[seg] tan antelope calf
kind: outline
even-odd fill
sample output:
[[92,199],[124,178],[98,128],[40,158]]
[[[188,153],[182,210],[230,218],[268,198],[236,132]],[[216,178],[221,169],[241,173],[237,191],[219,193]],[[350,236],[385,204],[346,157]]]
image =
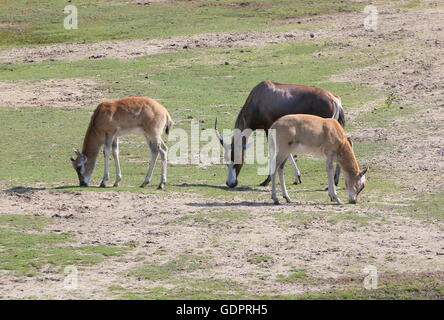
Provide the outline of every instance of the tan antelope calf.
[[336,162],[341,166],[345,174],[345,183],[348,191],[350,203],[356,203],[358,195],[363,189],[367,182],[365,175],[368,169],[360,170],[359,165],[355,157],[350,139],[346,135],[344,130],[338,121],[334,119],[323,118],[311,115],[301,114],[284,116],[274,122],[270,129],[275,129],[269,133],[270,146],[270,172],[272,180],[272,198],[275,204],[280,204],[276,196],[276,167],[279,177],[282,191],[282,195],[287,202],[291,202],[286,189],[283,169],[286,161],[290,154],[306,153],[323,155],[326,159],[326,167],[328,174],[328,193],[332,201],[340,202],[336,192],[334,181],[334,168],[333,163]]
[[112,101],[106,101],[99,104],[92,116],[84,138],[83,147],[82,152],[75,150],[77,157],[76,159],[71,158],[72,164],[78,175],[80,186],[88,186],[93,171],[96,163],[98,154],[102,145],[104,146],[103,150],[104,156],[104,175],[100,187],[106,187],[106,183],[109,179],[109,163],[110,153],[112,152],[116,167],[116,178],[114,186],[118,186],[121,179],[121,171],[119,159],[119,144],[118,137],[127,134],[135,134],[144,135],[151,151],[151,158],[145,180],[141,186],[144,187],[150,182],[153,170],[159,153],[162,161],[161,181],[158,189],[163,189],[166,183],[167,167],[167,153],[168,149],[161,137],[163,129],[168,134],[171,129],[173,122],[169,113],[165,107],[153,99],[144,97],[127,97]]

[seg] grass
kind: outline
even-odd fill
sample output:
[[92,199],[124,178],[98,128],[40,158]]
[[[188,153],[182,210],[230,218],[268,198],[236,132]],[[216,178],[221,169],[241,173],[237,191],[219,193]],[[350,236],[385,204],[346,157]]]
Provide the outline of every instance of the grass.
[[[8,81],[31,80],[78,77],[95,79],[101,89],[112,93],[111,97],[130,95],[141,95],[157,97],[168,108],[176,122],[175,127],[185,129],[189,134],[191,120],[200,120],[200,129],[212,128],[215,112],[219,118],[220,128],[231,128],[236,115],[251,88],[263,79],[278,79],[283,82],[305,83],[323,86],[341,95],[348,108],[359,106],[361,102],[372,99],[373,93],[363,93],[361,87],[348,83],[327,82],[328,77],[351,65],[342,59],[318,57],[312,54],[324,50],[322,45],[315,43],[296,43],[298,44],[275,45],[264,48],[236,49],[212,49],[196,51],[177,52],[124,61],[113,59],[79,61],[68,64],[61,62],[49,62],[7,66],[14,72],[0,69],[0,76]],[[0,171],[0,184],[7,188],[35,184],[63,187],[62,191],[78,191],[76,176],[69,163],[72,148],[80,148],[93,105],[87,109],[53,108],[36,108],[32,107],[16,108],[0,107],[0,136],[5,143],[5,158],[2,164],[9,169]],[[221,164],[211,166],[211,170],[196,170],[195,165],[169,165],[169,190],[184,190],[200,193],[206,196],[220,196],[229,194],[223,186],[227,169]],[[141,192],[152,192],[153,186],[144,191],[136,187],[143,181],[149,152],[143,137],[130,136],[122,138],[121,157],[123,176],[122,187],[117,189]],[[300,166],[303,171],[303,177],[309,174],[303,183],[308,187],[318,186],[325,178],[324,161],[301,157]],[[240,178],[241,186],[247,186],[246,192],[251,196],[255,192],[249,192],[248,185],[257,186],[265,177],[257,175],[257,166],[245,165]],[[98,184],[103,169],[101,156],[94,175],[92,185]],[[158,165],[154,174],[154,185],[159,175]],[[118,83],[114,82],[116,73],[120,75]],[[33,128],[33,135],[29,136],[29,128]],[[231,61],[227,67],[222,61]],[[368,61],[355,61],[360,65]],[[15,144],[17,140],[21,141],[20,147]],[[209,62],[208,56],[214,57]]]
[[187,274],[196,271],[208,268],[210,264],[209,263],[209,259],[206,257],[194,255],[186,254],[182,254],[175,259],[161,264],[151,263],[146,263],[141,266],[136,268],[129,273],[129,275],[135,277],[139,278],[148,279],[154,281],[164,280],[179,276],[181,274]]
[[280,297],[284,299],[295,299],[300,300],[313,299],[317,300],[324,299],[347,300],[366,300],[370,299],[387,300],[407,300],[430,299],[442,299],[444,295],[444,286],[443,282],[433,278],[424,277],[426,278],[417,277],[419,278],[397,281],[390,281],[379,285],[377,289],[372,290],[368,290],[361,288],[349,288],[337,289],[319,293],[309,293],[301,295],[285,295]]
[[254,254],[247,259],[247,263],[248,262],[252,264],[258,265],[260,266],[265,265],[270,262],[273,262],[274,259],[272,257],[260,254]]
[[[355,122],[346,124],[348,132],[363,127],[388,127],[394,119],[413,114],[414,110],[397,103],[394,93],[380,94],[365,86],[350,82],[331,82],[332,77],[347,70],[377,63],[388,55],[370,47],[365,53],[354,52],[352,61],[348,50],[338,51],[326,44],[314,40],[302,42],[261,47],[189,50],[142,57],[132,60],[107,59],[0,65],[0,79],[20,85],[20,81],[36,82],[46,79],[92,79],[108,98],[135,95],[156,97],[169,109],[178,127],[189,133],[191,120],[199,121],[201,129],[212,128],[216,114],[221,128],[231,128],[238,112],[252,87],[264,79],[321,86],[341,96],[347,111],[376,100],[380,102],[369,112],[358,115]],[[123,5],[115,1],[96,0],[90,1],[72,0],[79,8],[79,30],[66,31],[62,27],[64,1],[42,0],[38,7],[29,1],[0,1],[3,9],[0,13],[0,46],[33,45],[64,42],[151,38],[206,32],[301,29],[308,27],[305,23],[298,25],[294,23],[300,16],[361,9],[366,4],[340,1],[312,1],[268,0],[246,1],[237,0],[177,1],[173,4]],[[159,177],[159,164],[155,171],[152,185],[144,189],[137,188],[145,175],[149,152],[142,137],[127,137],[122,139],[121,158],[123,173],[122,187],[114,189],[80,188],[69,161],[73,148],[80,148],[93,105],[79,109],[46,107],[0,108],[0,137],[3,142],[3,153],[0,174],[0,185],[3,189],[23,187],[44,186],[52,192],[96,191],[105,192],[110,190],[153,193]],[[153,253],[159,262],[147,261],[143,253],[137,256],[140,266],[131,270],[126,276],[148,280],[153,287],[141,290],[126,288],[124,283],[113,283],[107,288],[112,297],[124,299],[359,299],[384,299],[443,298],[442,281],[420,277],[399,281],[384,281],[378,290],[368,292],[356,286],[340,285],[335,290],[301,295],[253,292],[248,289],[249,285],[228,279],[206,278],[214,266],[209,256],[185,253],[165,261],[168,253],[164,248]],[[8,270],[15,275],[38,275],[48,266],[57,272],[67,265],[89,266],[115,257],[123,262],[127,248],[141,248],[137,241],[127,241],[123,247],[105,246],[79,246],[71,235],[46,231],[52,219],[26,215],[0,215],[0,270]],[[226,168],[222,164],[201,168],[191,165],[170,164],[168,189],[161,194],[168,197],[177,191],[231,201],[234,197],[257,202],[271,203],[268,189],[256,187],[265,177],[256,175],[257,166],[246,164],[239,179],[241,187],[231,191],[224,187]],[[283,229],[297,228],[323,218],[334,225],[344,221],[360,226],[385,220],[379,215],[360,214],[361,209],[380,209],[375,201],[390,195],[407,194],[392,177],[397,173],[384,171],[376,164],[370,168],[370,181],[358,205],[348,207],[345,213],[337,213],[344,207],[319,207],[312,212],[276,212],[272,215]],[[301,156],[298,161],[303,181],[302,186],[290,186],[292,178],[288,167],[286,177],[290,194],[295,202],[311,201],[327,205],[325,162],[317,157]],[[250,223],[251,215],[245,211],[213,209],[180,217],[172,221],[180,225],[186,223],[217,226],[228,226]],[[423,218],[442,219],[443,194],[437,194],[409,202],[399,210],[406,215]],[[292,268],[287,272],[276,275],[263,274],[263,278],[285,287],[298,284],[317,285],[320,280],[311,278],[306,269]],[[389,154],[391,142],[355,142],[355,151],[361,164],[372,162],[373,155],[380,153]],[[278,263],[272,256],[253,254],[245,258],[252,268]],[[98,185],[103,169],[101,156],[95,172],[93,184]],[[341,181],[339,195],[344,202],[347,196]],[[199,207],[199,199],[187,204]],[[284,20],[291,23],[286,26],[278,25]]]
[[276,275],[276,280],[279,282],[292,283],[300,283],[300,282],[305,280],[309,277],[305,269],[293,268],[290,271],[290,273],[286,275],[280,274]]
[[124,292],[113,290],[113,292],[116,296],[117,299],[134,300],[176,300],[180,299],[191,300],[228,299],[246,299],[257,298],[257,295],[247,292],[243,285],[232,280],[216,279],[207,279],[185,278],[181,280],[180,284],[176,284],[173,288],[160,285],[140,291],[135,291],[127,290]]
[[[246,286],[235,281],[222,279],[209,279],[202,277],[198,279],[190,277],[182,277],[180,281],[173,278],[161,278],[162,282],[144,290],[134,291],[118,284],[114,284],[108,288],[112,296],[118,299],[130,299],[134,300],[145,299],[190,299],[194,300],[213,299],[275,299],[298,300],[343,299],[347,300],[368,299],[401,299],[405,300],[414,299],[442,299],[444,295],[444,284],[442,280],[442,274],[439,272],[435,274],[420,274],[380,275],[377,289],[368,290],[364,289],[360,279],[347,280],[343,283],[336,284],[333,289],[318,292],[314,291],[303,294],[276,294],[265,289],[258,292],[251,292],[247,290]],[[291,268],[289,274],[278,274],[275,281],[287,284],[301,284],[308,286],[323,284],[324,280],[309,277],[305,269]]]
[[[235,5],[241,3],[253,3],[248,1],[178,1],[162,3],[152,3],[148,5],[139,5],[127,3],[121,1],[91,0],[75,0],[71,1],[47,0],[39,1],[38,5],[28,0],[1,0],[2,11],[0,13],[0,46],[33,45],[66,42],[86,42],[106,40],[151,38],[157,38],[208,32],[240,31],[257,30],[272,27],[276,21],[308,15],[359,10],[363,8],[363,4],[336,0],[330,1],[324,0],[318,1],[300,0],[296,3],[290,0],[273,1],[269,0],[256,1],[251,5]],[[64,14],[63,10],[66,5],[75,5],[78,10],[78,29],[65,30],[63,24],[65,17],[69,14]]]
[[195,214],[183,216],[172,221],[168,221],[167,224],[173,223],[182,225],[184,223],[190,222],[208,226],[214,226],[218,227],[225,226],[223,227],[231,226],[235,223],[238,224],[244,222],[248,219],[248,213],[244,211],[236,210],[222,210],[213,210],[209,212]]
[[400,206],[401,203],[390,204],[390,203],[382,205],[383,209],[397,212],[401,212],[403,215],[420,219],[432,220],[436,221],[436,220],[440,221],[444,220],[444,213],[442,209],[444,205],[444,193],[440,193],[430,194],[425,195],[422,199],[409,200],[402,202],[402,206]]
[[113,247],[100,245],[92,246],[77,246],[74,239],[68,234],[49,232],[51,233],[39,232],[51,223],[48,218],[33,216],[20,215],[16,214],[12,215],[6,215],[0,214],[0,270],[7,270],[18,276],[22,275],[33,276],[40,274],[42,267],[49,266],[56,272],[61,272],[64,266],[70,265],[83,266],[92,265],[104,261],[107,257],[123,255],[127,249],[120,247]]
[[12,227],[19,230],[25,230],[42,231],[45,226],[52,222],[50,218],[38,216],[23,215],[11,214],[0,214],[0,226],[7,227]]
[[416,217],[432,219],[444,220],[444,193],[439,193],[435,194],[428,195],[421,199],[406,203],[408,204],[407,211],[409,215]]
[[357,214],[352,211],[348,211],[348,212],[337,214],[332,216],[328,219],[331,223],[335,224],[341,221],[349,221],[354,223],[360,226],[364,226],[368,225],[370,221],[374,220],[376,218],[370,216]]

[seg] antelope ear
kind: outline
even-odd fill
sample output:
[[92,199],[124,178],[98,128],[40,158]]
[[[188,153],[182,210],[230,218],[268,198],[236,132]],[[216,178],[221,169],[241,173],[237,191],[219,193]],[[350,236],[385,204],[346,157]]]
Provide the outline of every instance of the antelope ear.
[[73,163],[75,160],[75,158],[74,160],[71,156],[70,159]]
[[366,174],[368,172],[369,168],[367,167],[364,168],[364,169],[359,175],[360,178]]
[[347,139],[353,149],[353,143],[350,136],[347,136]]

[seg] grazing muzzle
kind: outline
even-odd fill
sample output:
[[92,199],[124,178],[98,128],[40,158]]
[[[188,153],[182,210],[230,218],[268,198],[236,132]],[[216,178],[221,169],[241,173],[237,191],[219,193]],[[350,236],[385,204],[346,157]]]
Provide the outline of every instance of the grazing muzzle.
[[226,184],[229,188],[233,188],[237,186],[238,184],[237,175],[237,171],[235,167],[237,165],[229,164],[227,165],[228,169],[228,173],[227,177]]
[[76,172],[78,177],[80,186],[83,187],[87,187],[88,185],[89,180],[85,175],[85,166],[87,161],[87,157],[79,151],[78,150],[74,150],[75,153],[77,157],[76,159],[70,158],[72,165]]
[[[228,172],[226,183],[227,187],[233,188],[238,185],[237,175],[238,176],[243,164],[244,151],[251,146],[253,142],[246,144],[246,137],[244,141],[234,139],[242,139],[242,135],[238,129],[234,129],[233,136],[231,143],[227,143],[224,138],[219,132],[217,128],[217,117],[215,123],[215,132],[218,139],[221,145],[224,149],[224,158],[227,164]],[[235,143],[235,141],[240,141],[240,143]],[[247,129],[251,131],[251,129]]]
[[356,181],[350,185],[348,184],[350,183],[346,183],[349,195],[349,203],[354,204],[358,203],[357,202],[358,196],[367,184],[367,180],[365,176],[365,172],[366,174],[369,168],[365,168],[357,177]]

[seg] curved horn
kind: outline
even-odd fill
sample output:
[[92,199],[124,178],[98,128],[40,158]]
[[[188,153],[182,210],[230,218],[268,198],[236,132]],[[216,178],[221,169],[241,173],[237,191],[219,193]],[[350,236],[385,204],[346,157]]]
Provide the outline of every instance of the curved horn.
[[361,177],[365,175],[368,171],[369,169],[369,167],[365,167],[364,170],[363,169],[361,173],[360,171],[359,177]]
[[225,147],[225,143],[223,137],[219,132],[217,128],[217,118],[216,116],[215,122],[215,126],[214,126],[217,138],[218,138],[222,146]]

